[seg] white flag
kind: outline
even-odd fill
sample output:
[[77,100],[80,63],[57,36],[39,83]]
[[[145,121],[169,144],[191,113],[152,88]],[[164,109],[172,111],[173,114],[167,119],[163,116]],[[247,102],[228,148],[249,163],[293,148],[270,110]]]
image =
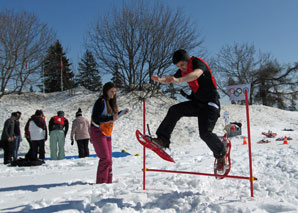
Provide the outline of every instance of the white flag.
[[228,92],[230,97],[230,100],[235,101],[241,100],[245,100],[245,90],[247,90],[248,94],[248,100],[250,96],[250,86],[251,88],[250,84],[242,84],[240,85],[233,85],[226,87],[228,88]]

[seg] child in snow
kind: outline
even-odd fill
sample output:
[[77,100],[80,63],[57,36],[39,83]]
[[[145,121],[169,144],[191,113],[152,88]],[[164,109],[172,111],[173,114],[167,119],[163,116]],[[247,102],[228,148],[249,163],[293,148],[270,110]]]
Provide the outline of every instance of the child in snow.
[[[50,142],[50,151],[51,159],[54,160],[61,160],[65,158],[65,153],[64,148],[65,142],[65,138],[67,134],[69,126],[68,121],[64,116],[64,112],[62,111],[58,111],[56,116],[52,117],[49,122]],[[58,151],[57,149],[58,146]]]
[[189,85],[192,91],[191,95],[187,95],[182,91],[182,95],[186,96],[191,100],[171,106],[166,116],[158,128],[156,133],[158,137],[151,140],[162,148],[168,148],[170,144],[170,140],[171,134],[176,124],[181,117],[198,117],[199,131],[200,136],[206,143],[213,153],[214,156],[217,160],[217,168],[219,171],[224,169],[225,161],[226,149],[224,145],[217,136],[216,134],[212,133],[217,120],[220,115],[220,105],[216,82],[207,63],[201,59],[196,57],[189,57],[188,53],[184,50],[178,50],[173,55],[173,63],[180,69],[172,76],[168,76],[161,78],[155,75],[150,78],[157,82],[166,84],[187,82]]
[[79,155],[79,158],[89,157],[89,152],[88,145],[90,137],[89,132],[89,122],[86,118],[82,116],[82,112],[80,107],[76,113],[76,119],[74,120],[72,124],[71,139],[71,145],[75,144],[74,143],[74,141],[73,137],[75,136],[76,141],[77,143]]
[[[96,182],[97,184],[106,183],[112,183],[112,150],[111,137],[113,126],[114,121],[118,120],[120,112],[118,112],[118,109],[116,95],[116,88],[112,82],[107,82],[103,87],[103,95],[95,103],[93,107],[92,114],[92,118],[90,134],[91,138],[95,151],[97,155],[100,159],[98,165]],[[125,114],[129,112],[126,110]]]

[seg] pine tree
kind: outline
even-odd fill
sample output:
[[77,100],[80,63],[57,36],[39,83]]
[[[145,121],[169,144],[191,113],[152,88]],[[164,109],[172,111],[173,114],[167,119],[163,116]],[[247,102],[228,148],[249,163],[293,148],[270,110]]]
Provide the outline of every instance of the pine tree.
[[[63,50],[61,43],[57,40],[53,46],[52,44],[49,48],[48,53],[44,61],[43,68],[44,66],[44,72],[43,81],[45,85],[45,91],[46,93],[59,91],[71,89],[73,88],[75,84],[73,79],[74,75],[70,68],[70,66],[69,59],[67,59]],[[62,85],[61,82],[61,68],[62,70]]]
[[99,76],[98,66],[92,53],[88,50],[87,49],[83,57],[79,63],[79,73],[76,77],[76,84],[82,86],[91,91],[97,91],[101,90],[102,86],[102,82],[100,74]]

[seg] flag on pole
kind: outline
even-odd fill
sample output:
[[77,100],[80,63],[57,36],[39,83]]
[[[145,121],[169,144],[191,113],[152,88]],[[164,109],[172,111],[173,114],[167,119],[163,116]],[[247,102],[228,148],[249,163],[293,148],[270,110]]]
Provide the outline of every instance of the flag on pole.
[[228,88],[228,92],[230,97],[230,100],[234,101],[245,100],[245,91],[246,89],[248,93],[248,97],[250,97],[250,91],[251,85],[249,84],[242,84],[240,85],[233,85],[226,87]]

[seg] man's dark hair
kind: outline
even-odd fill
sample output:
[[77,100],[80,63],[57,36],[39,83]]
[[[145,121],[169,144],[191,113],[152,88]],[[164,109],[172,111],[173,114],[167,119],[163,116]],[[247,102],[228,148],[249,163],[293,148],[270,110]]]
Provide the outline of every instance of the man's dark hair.
[[64,117],[64,112],[62,111],[58,111],[57,114],[58,116],[63,117]]
[[180,61],[187,61],[189,60],[189,56],[187,52],[185,50],[181,49],[179,50],[178,50],[174,52],[172,60],[175,65]]
[[18,115],[17,112],[15,112],[11,113],[11,115],[12,117],[16,117],[17,119]]
[[44,115],[43,114],[42,110],[36,110],[35,115],[38,116]]

